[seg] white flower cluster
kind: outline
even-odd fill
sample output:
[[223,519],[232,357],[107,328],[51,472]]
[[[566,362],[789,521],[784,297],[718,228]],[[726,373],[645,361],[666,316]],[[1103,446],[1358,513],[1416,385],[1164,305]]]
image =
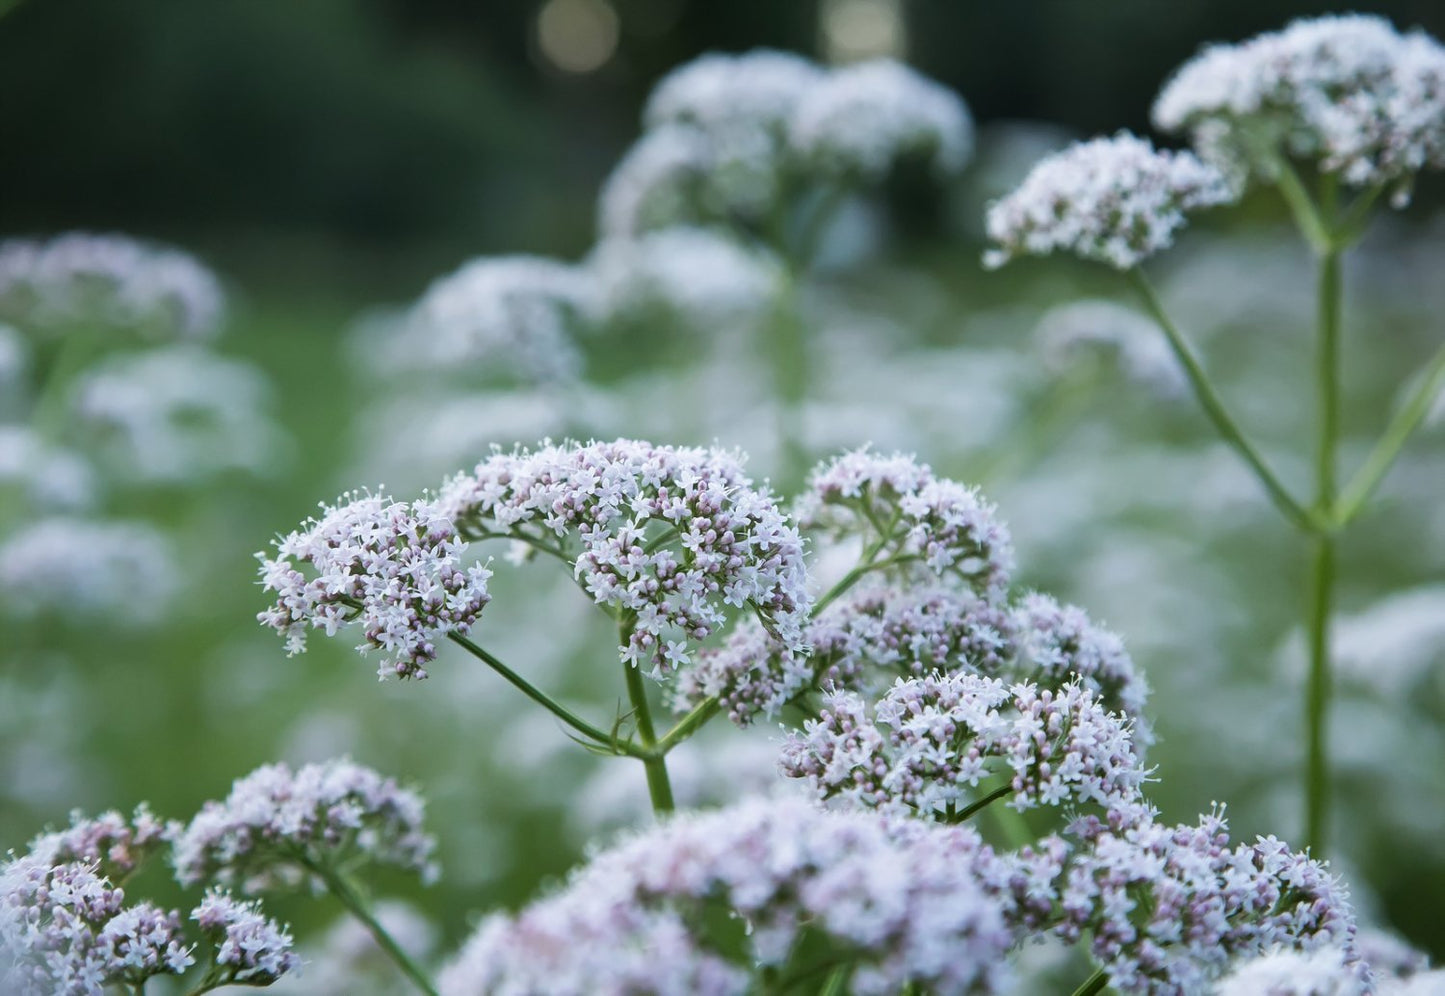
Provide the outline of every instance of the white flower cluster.
[[630,439],[496,454],[446,484],[438,501],[442,512],[468,536],[509,536],[551,549],[574,567],[576,578],[596,602],[626,614],[627,638],[620,651],[623,660],[635,665],[650,664],[654,675],[682,668],[692,660],[692,647],[725,624],[729,608],[753,612],[790,654],[802,650],[802,631],[809,607],[801,539],[765,489],[754,488],[734,454],[718,449],[664,447]]
[[93,470],[83,457],[71,450],[48,444],[27,426],[0,424],[0,487],[12,487],[23,495],[31,507],[73,511],[85,508],[96,500],[98,489]]
[[419,795],[374,771],[343,759],[308,765],[293,772],[284,763],[264,766],[236,781],[224,802],[208,801],[175,839],[172,859],[177,879],[185,886],[205,881],[236,887],[248,893],[312,879],[310,866],[367,863],[391,865],[418,872],[428,880],[436,875],[432,859],[434,840],[422,831],[424,803]]
[[210,889],[191,916],[215,947],[214,964],[220,971],[219,983],[223,985],[266,986],[301,968],[301,960],[293,951],[293,938],[287,929],[260,912],[260,901],[243,902],[236,900],[223,890]]
[[809,180],[873,183],[883,179],[897,160],[913,156],[927,159],[939,174],[953,174],[965,164],[972,149],[972,124],[960,98],[896,62],[882,61],[828,71],[796,55],[760,50],[737,56],[709,54],[673,71],[657,85],[644,114],[646,131],[609,177],[600,198],[599,223],[603,235],[630,237],[652,228],[722,221],[759,225]]
[[191,256],[181,251],[150,246],[124,236],[70,233],[47,240],[16,239],[0,242],[0,316],[28,330],[53,333],[88,325],[128,328],[149,339],[206,339],[220,331],[225,299],[215,276]]
[[147,482],[182,483],[233,470],[264,472],[277,452],[280,432],[269,417],[270,384],[256,367],[187,345],[117,356],[85,372],[75,386],[73,405],[78,423],[96,439],[105,465],[113,477]]
[[1083,299],[1056,306],[1042,316],[1034,331],[1046,364],[1058,374],[1094,356],[1116,365],[1125,378],[1144,387],[1154,396],[1171,400],[1185,396],[1189,388],[1186,376],[1157,326],[1140,313],[1104,299]]
[[179,585],[171,547],[160,533],[141,523],[94,521],[64,517],[35,520],[11,533],[0,544],[0,592],[7,610],[22,617],[60,609],[75,614],[102,614],[122,624],[147,624],[163,615]]
[[1240,964],[1221,980],[1216,990],[1217,996],[1335,996],[1427,996],[1445,991],[1445,970],[1428,970],[1428,957],[1380,931],[1361,930],[1353,948],[1323,946],[1307,952],[1282,947]]
[[112,879],[120,880],[133,873],[143,861],[171,839],[180,826],[164,823],[156,818],[147,805],[141,804],[129,819],[116,810],[108,811],[95,818],[86,818],[80,811],[73,812],[71,825],[65,829],[43,833],[32,840],[27,849],[28,856],[46,865],[79,862],[98,868],[99,872]]
[[1058,603],[1053,597],[1039,593],[1026,593],[1015,610],[1019,652],[1016,670],[1022,675],[1047,687],[1057,687],[1061,682],[1077,678],[1087,690],[1093,692],[1108,709],[1121,712],[1134,722],[1134,739],[1145,746],[1153,742],[1153,734],[1143,711],[1150,691],[1146,679],[1130,657],[1120,636],[1093,623],[1083,608]]
[[594,294],[586,269],[543,257],[519,256],[481,257],[433,283],[389,338],[377,345],[376,367],[383,370],[410,369],[444,370],[464,366],[486,381],[521,382],[528,385],[569,383],[581,372],[582,360],[575,341]]
[[1013,566],[1012,539],[993,506],[985,501],[976,489],[934,475],[928,466],[900,453],[885,457],[865,449],[846,453],[815,471],[797,503],[796,513],[800,528],[818,530],[836,541],[856,536],[881,543],[878,564],[886,563],[894,577],[958,579],[981,596],[991,598],[1005,592]]
[[[911,825],[893,828],[877,814],[820,812],[799,800],[758,800],[709,814],[683,816],[596,856],[562,891],[510,917],[496,916],[485,921],[439,980],[443,996],[501,993],[667,993],[740,994],[749,990],[749,967],[806,971],[809,966],[788,964],[804,933],[840,944],[858,961],[848,979],[849,991],[864,994],[898,993],[912,982],[944,995],[995,991],[1008,980],[1005,954],[1015,941],[1001,884],[1007,870],[971,829]],[[727,937],[708,936],[704,912],[719,902],[744,920],[747,966],[726,957]],[[821,987],[829,965],[797,979]]]
[[1398,33],[1389,22],[1376,16],[1350,15],[1297,20],[1281,31],[1265,33],[1240,44],[1210,46],[1179,70],[1159,94],[1152,113],[1156,125],[1165,131],[1190,133],[1196,148],[1233,168],[1272,170],[1261,154],[1288,154],[1314,162],[1320,170],[1353,187],[1393,187],[1396,207],[1407,204],[1414,176],[1422,170],[1445,168],[1445,47],[1423,32]]
[[954,93],[894,61],[883,59],[835,69],[822,84],[810,89],[799,104],[792,119],[789,138],[794,152],[824,175],[873,183],[883,181],[897,159],[908,155],[927,161],[941,178],[956,174],[966,165],[973,151],[973,123],[962,101]]
[[276,592],[276,604],[258,614],[258,620],[284,636],[291,655],[305,650],[307,628],[323,629],[331,636],[348,623],[359,622],[365,638],[358,650],[379,649],[386,655],[378,670],[380,677],[426,678],[426,666],[437,657],[436,642],[449,633],[467,633],[491,598],[486,587],[492,572],[480,565],[461,566],[467,544],[459,539],[451,519],[430,501],[399,502],[382,495],[346,493],[336,506],[323,506],[323,515],[277,541],[275,558],[259,553],[263,589]]
[[914,588],[881,583],[863,583],[813,618],[804,636],[811,652],[804,659],[785,653],[760,626],[742,627],[721,647],[703,652],[677,685],[677,701],[685,707],[715,695],[733,722],[745,725],[759,715],[775,715],[792,698],[817,688],[845,688],[880,692],[892,676],[924,675],[936,669],[947,671],[967,670],[988,674],[998,672],[1013,653],[1013,619],[1007,608],[969,593],[927,584]]
[[194,961],[191,947],[185,945],[178,912],[167,912],[147,902],[125,906],[125,893],[100,872],[95,862],[67,861],[55,865],[41,855],[11,856],[0,868],[0,987],[19,996],[51,996],[58,993],[99,996],[107,985],[140,986],[147,979],[164,974],[182,974]]
[[1147,775],[1134,752],[1128,720],[1107,710],[1077,682],[1069,682],[1056,692],[1027,683],[1008,685],[997,679],[962,673],[899,680],[871,709],[861,696],[844,690],[826,694],[820,716],[787,737],[779,765],[784,776],[807,779],[820,800],[838,799],[852,807],[877,808],[898,814],[948,819],[978,800],[980,781],[1002,775],[1014,795],[1011,804],[1019,810],[1093,802],[1109,810],[1138,804],[1140,788]]
[[596,283],[593,320],[599,325],[649,321],[690,330],[715,332],[730,326],[752,326],[765,318],[771,306],[779,274],[772,258],[710,229],[688,226],[679,226],[644,233],[634,239],[616,238],[604,240],[592,252],[587,265]]
[[1122,132],[1116,136],[1077,143],[1040,161],[1015,191],[990,206],[986,218],[987,236],[996,245],[984,255],[985,266],[998,267],[1021,255],[1045,255],[1062,250],[1126,271],[1172,243],[1174,233],[1184,225],[1186,212],[1231,202],[1239,195],[1220,170],[1187,152],[1156,151],[1148,141]]
[[1202,817],[1197,825],[1164,826],[1143,810],[1124,816],[1111,812],[1109,828],[1092,816],[1076,822],[1073,829],[1087,842],[1058,882],[1057,908],[1062,917],[1053,930],[1069,943],[1088,935],[1090,949],[1107,971],[1111,985],[1128,993],[1180,994],[1204,991],[1207,984],[1227,971],[1234,959],[1259,955],[1278,947],[1307,951],[1325,945],[1345,948],[1353,961],[1354,920],[1345,889],[1323,863],[1293,851],[1272,836],[1230,848],[1226,824],[1219,810]]

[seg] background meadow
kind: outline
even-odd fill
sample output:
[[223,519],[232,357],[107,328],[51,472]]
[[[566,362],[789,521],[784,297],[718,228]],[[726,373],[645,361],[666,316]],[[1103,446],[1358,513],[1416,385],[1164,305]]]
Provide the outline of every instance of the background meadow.
[[[344,641],[319,641],[295,659],[254,618],[263,605],[253,553],[349,487],[417,493],[500,446],[572,435],[742,447],[754,478],[795,476],[777,442],[767,327],[756,302],[724,289],[686,313],[641,309],[625,326],[579,341],[583,381],[530,385],[482,364],[430,375],[387,352],[388,319],[472,256],[527,253],[578,261],[594,246],[599,188],[637,132],[645,94],[664,72],[707,50],[787,49],[830,63],[889,53],[962,94],[978,125],[974,161],[943,188],[906,174],[839,207],[798,293],[810,332],[800,440],[813,460],[865,443],[916,453],[942,475],[981,485],[1015,535],[1022,583],[1077,603],[1121,635],[1153,687],[1155,799],[1172,822],[1226,800],[1236,837],[1301,838],[1299,685],[1306,665],[1299,616],[1306,552],[1168,370],[1060,350],[1068,322],[1130,320],[1079,299],[1138,307],[1113,273],[1053,258],[983,271],[982,212],[1045,154],[1095,132],[1148,131],[1148,107],[1164,77],[1206,40],[1235,40],[1329,8],[1301,3],[1179,3],[1163,18],[1148,3],[953,5],[857,0],[791,4],[626,0],[470,3],[24,0],[0,18],[0,238],[115,230],[184,247],[223,278],[228,315],[213,351],[259,372],[253,459],[216,460],[206,473],[115,475],[106,514],[158,524],[178,552],[174,591],[162,611],[30,610],[12,584],[0,605],[0,845],[15,846],[70,812],[151,802],[158,813],[183,817],[258,764],[348,755],[423,790],[444,876],[426,891],[398,877],[391,892],[414,899],[449,952],[479,909],[517,906],[578,861],[591,834],[648,819],[645,787],[635,765],[591,758],[475,661],[445,650],[426,683],[380,682]],[[1334,851],[1361,909],[1442,960],[1445,951],[1445,412],[1418,435],[1341,549]],[[1257,193],[1224,221],[1205,213],[1150,270],[1163,299],[1199,345],[1233,409],[1290,484],[1306,480],[1312,418],[1310,260],[1281,203]],[[1408,212],[1381,212],[1345,269],[1343,461],[1355,465],[1440,337],[1445,301],[1445,183],[1426,173]],[[615,712],[616,679],[581,658],[607,636],[570,584],[538,566],[497,579],[482,630],[503,658],[593,716]],[[674,774],[682,802],[717,803],[770,776],[778,735],[711,727]],[[1354,5],[1445,38],[1445,12],[1423,1]],[[267,905],[305,936],[339,911],[290,897]]]

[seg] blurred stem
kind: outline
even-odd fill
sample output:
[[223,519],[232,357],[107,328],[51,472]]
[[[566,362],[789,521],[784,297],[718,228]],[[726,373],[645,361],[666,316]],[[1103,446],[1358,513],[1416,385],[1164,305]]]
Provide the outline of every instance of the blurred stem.
[[772,340],[770,344],[778,415],[776,431],[782,459],[779,470],[778,491],[790,495],[800,487],[807,470],[808,456],[803,439],[803,404],[806,398],[808,377],[808,354],[805,327],[800,313],[798,295],[798,272],[789,264],[784,266],[778,278],[769,330]]
[[1150,314],[1164,332],[1174,354],[1184,369],[1195,395],[1224,441],[1232,447],[1248,465],[1275,505],[1290,522],[1306,533],[1320,533],[1327,529],[1318,510],[1307,511],[1294,499],[1244,435],[1227,411],[1204,370],[1181,333],[1168,316],[1152,286],[1139,268],[1135,267],[1128,274]]
[[819,992],[819,996],[842,996],[846,991],[846,986],[851,970],[851,964],[842,964],[833,968]]
[[1278,187],[1292,214],[1300,231],[1313,250],[1320,255],[1328,254],[1334,246],[1334,239],[1329,226],[1292,165],[1283,155],[1274,154],[1271,159]]
[[[639,739],[644,750],[638,754],[644,764],[651,803],[655,814],[661,815],[674,811],[675,805],[665,760],[665,751],[656,750],[657,741],[642,673],[637,665],[623,661],[627,690],[634,714]],[[636,620],[628,615],[619,624],[619,646],[627,646]]]
[[[1330,629],[1335,573],[1335,537],[1326,532],[1315,537],[1307,607],[1309,671],[1305,700],[1307,740],[1307,760],[1305,776],[1306,814],[1306,844],[1313,856],[1323,858],[1328,835],[1330,784],[1328,752],[1328,716],[1331,693]],[[1339,432],[1339,381],[1340,317],[1342,292],[1340,251],[1332,248],[1321,255],[1318,294],[1318,350],[1319,434],[1316,461],[1317,493],[1315,511],[1328,513],[1336,501],[1336,454]]]
[[1371,497],[1390,469],[1407,441],[1428,413],[1445,383],[1445,345],[1442,345],[1427,364],[1425,374],[1407,402],[1393,418],[1365,462],[1344,488],[1335,504],[1332,519],[1336,529],[1342,528],[1349,523]]
[[102,337],[76,329],[70,329],[58,346],[39,384],[29,419],[31,428],[40,439],[49,443],[58,442],[67,419],[71,388],[81,372],[87,367],[100,351]]
[[1106,972],[1102,967],[1097,969],[1091,976],[1074,991],[1073,996],[1094,996],[1104,990],[1108,983],[1108,977]]
[[949,822],[964,822],[994,802],[1011,794],[1013,790],[1011,784],[1006,783],[983,797],[970,804],[956,814]]
[[453,632],[447,634],[448,638],[485,663],[510,683],[572,728],[601,747],[610,748],[613,752],[636,757],[644,756],[643,752],[634,746],[588,723],[535,687],[491,654],[459,633]]
[[426,974],[376,919],[365,899],[345,875],[325,862],[303,857],[301,863],[320,878],[332,894],[365,926],[377,943],[422,992],[431,996],[437,996],[436,989]]

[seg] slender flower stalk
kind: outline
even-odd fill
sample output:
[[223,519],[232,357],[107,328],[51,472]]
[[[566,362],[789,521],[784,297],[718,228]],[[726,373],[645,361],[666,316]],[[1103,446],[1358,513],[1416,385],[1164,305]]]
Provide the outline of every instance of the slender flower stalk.
[[[649,794],[654,812],[659,815],[671,812],[676,808],[666,765],[665,754],[655,750],[657,739],[642,673],[635,663],[624,661],[622,665],[639,739],[647,755],[642,758],[646,773]],[[627,619],[619,627],[619,644],[626,646],[630,640],[633,621]]]
[[436,989],[428,974],[389,933],[374,914],[368,902],[346,875],[325,861],[314,861],[302,855],[297,859],[324,883],[327,889],[367,930],[381,948],[424,995],[436,996]]

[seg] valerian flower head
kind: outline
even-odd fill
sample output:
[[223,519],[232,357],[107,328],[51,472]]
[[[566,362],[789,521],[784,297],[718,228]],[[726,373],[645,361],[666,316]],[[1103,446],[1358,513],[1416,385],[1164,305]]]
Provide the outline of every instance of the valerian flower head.
[[748,964],[783,971],[803,934],[837,944],[856,962],[849,977],[849,991],[866,994],[898,992],[912,982],[944,995],[996,991],[1008,981],[1005,953],[1016,939],[1007,921],[1009,903],[999,885],[1008,871],[969,827],[893,826],[876,814],[820,812],[799,800],[755,800],[713,813],[682,816],[596,856],[560,893],[532,905],[514,917],[493,917],[483,924],[439,981],[444,996],[490,993],[742,993],[749,990],[749,977],[707,928],[706,911],[721,906],[743,920]]
[[1017,809],[1092,802],[1108,809],[1136,804],[1147,773],[1134,752],[1128,720],[1105,710],[1094,696],[1074,682],[1056,692],[1025,683],[1010,686],[1000,680],[964,673],[899,680],[871,709],[856,692],[834,691],[825,696],[820,716],[787,737],[779,766],[786,777],[805,778],[821,800],[839,800],[846,805],[942,819],[961,811],[984,795],[979,784],[990,779],[1005,779]]
[[1040,161],[1015,192],[991,205],[986,216],[987,236],[996,245],[983,256],[986,267],[998,267],[1021,255],[1047,255],[1061,250],[1126,271],[1172,243],[1175,232],[1184,226],[1186,212],[1235,201],[1238,193],[1220,170],[1188,152],[1156,151],[1148,141],[1122,132],[1116,136],[1077,143]]
[[582,359],[577,342],[593,290],[585,268],[532,255],[478,258],[434,282],[409,312],[391,340],[377,345],[383,363],[391,368],[443,370],[464,369],[487,381],[519,381],[526,384],[568,383],[581,373]]
[[816,469],[796,506],[800,528],[818,530],[837,540],[861,536],[866,544],[879,544],[871,569],[908,579],[931,578],[960,582],[986,599],[1000,595],[1007,587],[1013,564],[1012,538],[993,507],[975,489],[934,475],[929,467],[904,454],[881,456],[865,449],[847,453]]
[[1213,45],[1179,69],[1159,95],[1152,111],[1155,124],[1164,131],[1189,133],[1200,152],[1235,170],[1274,175],[1273,155],[1303,158],[1352,187],[1392,187],[1396,206],[1407,204],[1415,175],[1422,170],[1445,168],[1445,47],[1421,31],[1400,35],[1387,20],[1373,16],[1347,15],[1297,20],[1281,31],[1266,33],[1236,45]]
[[72,813],[70,826],[65,829],[42,833],[31,841],[28,847],[28,855],[48,865],[79,862],[95,867],[99,873],[113,880],[120,880],[134,872],[144,860],[170,841],[179,829],[179,824],[162,822],[144,804],[140,804],[129,819],[114,809],[89,819],[78,810]]
[[282,443],[281,432],[270,419],[271,387],[261,370],[247,363],[221,357],[190,344],[118,356],[84,372],[74,387],[73,409],[81,430],[96,440],[104,464],[114,478],[151,483],[183,483],[230,471],[261,473],[272,467]]
[[1197,993],[1228,970],[1232,961],[1283,947],[1304,951],[1330,946],[1351,949],[1356,926],[1346,890],[1325,864],[1293,851],[1272,836],[1231,848],[1222,812],[1216,810],[1194,825],[1164,826],[1148,816],[1104,823],[1090,816],[1074,823],[1073,831],[1089,844],[1069,866],[1059,887],[1057,934],[1070,943],[1088,934],[1090,949],[1109,974],[1110,983],[1124,992],[1158,994]]
[[222,985],[267,986],[289,973],[297,972],[301,967],[301,959],[292,950],[294,942],[289,930],[263,914],[259,900],[244,902],[235,899],[222,889],[210,889],[191,915],[214,948],[214,963],[220,977],[217,981]]
[[205,881],[238,888],[247,893],[314,880],[317,868],[368,863],[390,865],[417,872],[427,881],[436,875],[432,859],[435,841],[422,830],[424,803],[419,795],[370,769],[343,759],[304,766],[294,772],[283,763],[264,766],[236,781],[224,802],[209,801],[175,839],[172,859],[177,879],[185,886]]
[[826,71],[803,57],[780,51],[759,49],[740,55],[709,53],[671,71],[658,83],[649,97],[643,119],[649,129],[672,124],[687,124],[707,131],[740,126],[783,132],[804,95],[826,78]]
[[1046,364],[1059,375],[1101,353],[1099,359],[1114,364],[1127,380],[1142,385],[1152,396],[1172,400],[1182,398],[1188,391],[1187,379],[1165,338],[1155,324],[1138,312],[1104,299],[1086,299],[1055,306],[1042,316],[1034,331]]
[[715,332],[718,328],[736,325],[753,326],[765,318],[771,310],[778,279],[778,266],[771,257],[712,230],[685,225],[645,232],[637,238],[607,238],[594,249],[587,263],[596,283],[594,323],[601,326],[627,325],[632,322],[679,326],[686,330]]
[[54,865],[43,855],[13,857],[0,866],[0,987],[19,996],[100,996],[109,985],[138,986],[156,975],[183,973],[194,961],[190,947],[184,944],[179,915],[145,902],[126,906],[124,892],[99,872],[96,862],[64,861]]
[[966,165],[973,149],[973,124],[965,104],[955,93],[893,60],[882,59],[836,69],[803,96],[790,122],[789,139],[794,154],[827,176],[876,183],[885,179],[896,161],[915,157],[928,163],[939,177],[952,176]]
[[47,240],[16,239],[0,242],[0,317],[41,335],[60,334],[77,328],[126,329],[153,340],[212,338],[220,329],[225,301],[217,277],[185,252],[152,246],[125,236],[70,233]]
[[112,521],[95,521],[66,517],[54,517],[37,520],[13,532],[0,547],[0,593],[9,612],[22,616],[50,613],[102,614],[122,624],[147,625],[162,616],[171,603],[179,583],[170,545],[161,534],[146,524]]
[[93,468],[80,454],[48,443],[29,427],[20,425],[0,425],[0,487],[13,488],[25,497],[33,509],[71,512],[91,507],[98,497],[99,489]]
[[1008,609],[970,593],[935,584],[912,586],[864,582],[837,600],[810,622],[804,638],[812,652],[804,659],[788,654],[759,625],[741,627],[723,646],[703,651],[677,685],[677,700],[687,708],[715,695],[734,723],[746,725],[759,715],[773,715],[799,693],[827,687],[881,692],[894,677],[926,674],[936,670],[995,674],[1013,657],[1013,616]]
[[[1243,962],[1221,980],[1215,991],[1218,996],[1364,996],[1373,991],[1364,964],[1351,958],[1351,952],[1344,948],[1323,947],[1310,951],[1282,948]],[[1385,987],[1378,992],[1389,992]]]
[[1056,687],[1075,679],[1095,694],[1108,709],[1119,711],[1134,721],[1134,740],[1145,747],[1153,742],[1152,730],[1143,712],[1150,691],[1143,673],[1137,668],[1118,635],[1092,622],[1087,613],[1077,606],[1062,605],[1049,595],[1027,592],[1015,607],[1013,624],[1019,653],[1014,666],[1015,672],[1046,687]]
[[307,629],[324,629],[329,636],[355,622],[363,631],[362,653],[376,648],[385,655],[377,674],[424,678],[437,653],[437,641],[451,633],[467,634],[490,599],[486,584],[492,572],[480,564],[462,565],[467,544],[459,538],[451,520],[432,501],[398,502],[382,494],[346,494],[333,506],[322,506],[322,515],[277,541],[275,558],[259,553],[263,589],[277,593],[275,605],[258,614],[258,620],[284,636],[291,655],[305,650]]
[[622,613],[626,637],[619,652],[627,663],[649,666],[655,676],[688,665],[695,645],[725,625],[730,611],[753,613],[789,652],[800,652],[809,605],[801,539],[766,489],[754,488],[734,454],[720,449],[676,448],[629,440],[543,447],[535,451],[499,452],[446,484],[440,497],[440,509],[469,536],[516,538],[565,559],[594,601]]

